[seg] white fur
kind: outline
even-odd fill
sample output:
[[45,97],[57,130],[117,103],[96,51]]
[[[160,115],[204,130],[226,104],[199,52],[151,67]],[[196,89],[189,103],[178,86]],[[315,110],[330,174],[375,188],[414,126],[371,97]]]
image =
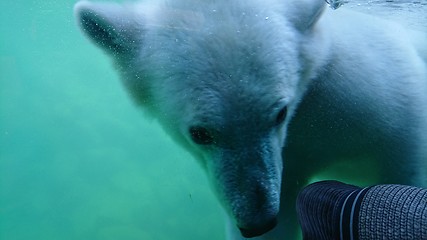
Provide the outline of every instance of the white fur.
[[[126,86],[138,104],[153,117],[157,119],[176,142],[191,152],[206,171],[221,202],[230,215],[230,223],[245,228],[258,227],[277,215],[279,222],[276,228],[257,239],[294,239],[297,229],[294,204],[296,194],[312,176],[334,162],[350,159],[373,159],[379,169],[380,183],[399,183],[427,187],[427,87],[426,52],[427,38],[422,33],[410,33],[396,24],[365,15],[344,10],[324,10],[324,0],[278,1],[239,0],[235,1],[215,0],[204,1],[188,0],[176,0],[158,3],[154,1],[133,5],[80,2],[75,6],[75,13],[82,30],[99,46],[112,56]],[[204,127],[210,131],[215,142],[209,145],[199,145],[193,142],[189,133],[190,126]],[[277,115],[284,106],[288,106],[288,115],[283,123],[276,125]],[[235,227],[231,227],[230,238],[241,239],[240,234]],[[356,169],[359,161],[353,160]]]

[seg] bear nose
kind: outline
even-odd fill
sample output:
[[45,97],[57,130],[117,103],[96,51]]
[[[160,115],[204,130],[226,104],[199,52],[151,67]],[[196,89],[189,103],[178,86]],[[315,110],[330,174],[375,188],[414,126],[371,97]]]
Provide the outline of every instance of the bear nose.
[[259,236],[271,230],[276,226],[277,222],[277,221],[276,217],[275,217],[261,225],[245,227],[246,228],[239,227],[239,229],[243,237],[248,238]]

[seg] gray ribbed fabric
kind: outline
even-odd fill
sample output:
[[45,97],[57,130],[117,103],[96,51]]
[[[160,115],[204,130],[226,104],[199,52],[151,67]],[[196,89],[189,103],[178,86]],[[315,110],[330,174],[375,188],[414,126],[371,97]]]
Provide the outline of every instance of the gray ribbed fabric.
[[305,240],[330,240],[334,239],[341,240],[375,240],[379,239],[396,240],[412,239],[419,240],[427,240],[427,189],[423,189],[409,186],[397,185],[380,185],[362,189],[358,187],[334,181],[322,181],[310,185],[301,191],[297,200],[297,211],[299,220]]
[[359,239],[364,240],[391,239],[420,239],[427,239],[427,190],[414,187],[398,185],[379,185],[371,188],[366,194],[361,204],[359,216]]
[[297,199],[297,205],[298,219],[302,229],[304,240],[322,240],[339,239],[340,231],[339,221],[343,204],[349,195],[353,194],[362,188],[345,184],[335,181],[323,181],[309,185],[300,192]]

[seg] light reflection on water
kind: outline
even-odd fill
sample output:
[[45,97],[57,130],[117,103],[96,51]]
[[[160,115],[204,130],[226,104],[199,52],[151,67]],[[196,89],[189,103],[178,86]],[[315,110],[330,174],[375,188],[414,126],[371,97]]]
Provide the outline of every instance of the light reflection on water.
[[343,8],[351,9],[363,12],[396,21],[401,22],[407,26],[412,27],[416,29],[427,31],[427,0],[416,0],[412,1],[402,0],[372,0],[368,1],[360,0],[347,0],[342,7]]

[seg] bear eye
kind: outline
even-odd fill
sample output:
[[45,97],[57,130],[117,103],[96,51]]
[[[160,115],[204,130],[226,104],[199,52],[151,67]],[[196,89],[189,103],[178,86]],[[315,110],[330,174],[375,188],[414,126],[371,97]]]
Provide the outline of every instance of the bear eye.
[[214,142],[214,138],[210,132],[205,128],[204,127],[200,127],[194,126],[195,127],[190,127],[189,132],[192,139],[196,144],[203,145],[208,145],[213,143]]
[[286,106],[282,108],[277,115],[276,120],[276,125],[278,125],[282,123],[286,118],[287,114],[287,108]]

